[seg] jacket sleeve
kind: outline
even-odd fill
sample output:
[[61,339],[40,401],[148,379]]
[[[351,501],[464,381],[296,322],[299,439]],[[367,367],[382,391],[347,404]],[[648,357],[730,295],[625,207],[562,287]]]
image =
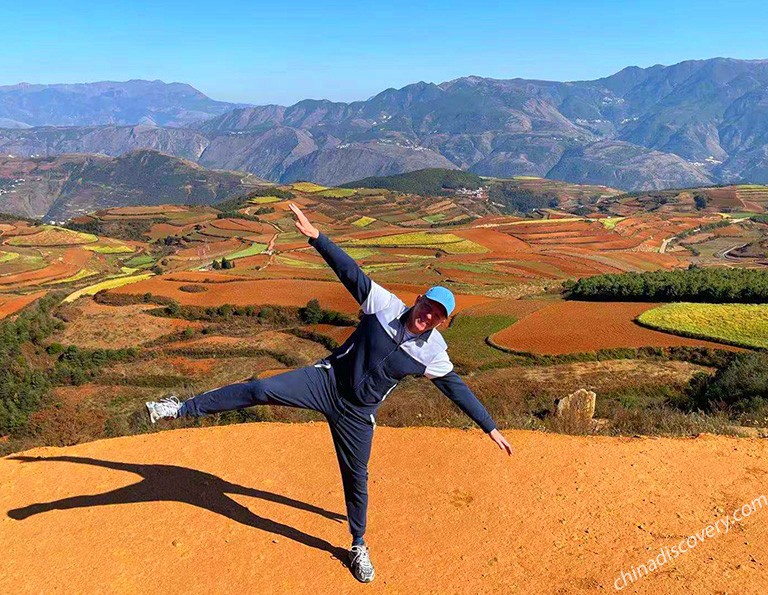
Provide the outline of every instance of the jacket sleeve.
[[355,260],[320,231],[318,238],[309,238],[308,242],[316,249],[361,307],[365,314],[372,314],[388,306],[393,298],[397,299],[394,295],[370,279],[362,270]]
[[428,378],[468,416],[487,433],[496,428],[496,424],[484,406],[455,371],[446,351],[442,351],[427,367],[424,375]]

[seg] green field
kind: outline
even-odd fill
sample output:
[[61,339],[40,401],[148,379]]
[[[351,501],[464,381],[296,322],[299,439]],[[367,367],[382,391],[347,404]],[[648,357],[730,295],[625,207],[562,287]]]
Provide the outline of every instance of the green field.
[[281,201],[282,199],[276,196],[262,196],[260,197],[256,197],[248,200],[249,203],[256,204],[267,204]]
[[644,312],[637,319],[640,324],[654,329],[685,336],[710,340],[745,347],[768,348],[768,305],[736,304],[703,304],[683,302],[668,304]]
[[124,263],[127,267],[144,267],[148,265],[154,264],[155,260],[152,256],[146,255],[140,255],[132,258]]
[[446,217],[445,213],[438,213],[436,214],[423,216],[422,219],[430,223],[436,223],[442,220]]
[[254,243],[249,247],[235,252],[226,256],[227,259],[230,260],[251,256],[263,253],[267,246],[266,244],[260,243]]
[[488,345],[485,341],[486,337],[494,334],[513,324],[518,320],[513,316],[505,315],[472,316],[459,313],[455,316],[450,327],[440,331],[450,346],[451,358],[455,364],[460,364],[475,367],[495,361],[507,359],[508,355]]

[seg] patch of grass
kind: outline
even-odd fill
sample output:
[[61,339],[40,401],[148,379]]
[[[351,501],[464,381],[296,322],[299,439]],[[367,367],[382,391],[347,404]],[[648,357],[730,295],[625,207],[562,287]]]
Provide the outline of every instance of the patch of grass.
[[768,348],[768,305],[736,304],[706,304],[681,302],[663,305],[645,312],[638,317],[637,321],[647,327],[684,336],[703,339],[751,348]]
[[440,249],[452,254],[475,253],[489,252],[486,248],[472,241],[463,239],[451,233],[439,233],[411,232],[400,234],[368,238],[353,239],[345,242],[343,246],[373,246],[396,247],[420,247]]
[[441,331],[449,345],[449,349],[453,363],[467,366],[476,367],[492,361],[509,359],[508,355],[488,345],[484,339],[489,336],[494,334],[515,323],[518,319],[514,316],[504,315],[472,316],[464,314],[457,314],[454,318],[450,327]]
[[262,196],[249,199],[248,202],[254,204],[267,204],[281,201],[282,199],[276,196]]
[[365,216],[363,216],[358,219],[351,224],[360,227],[364,227],[377,220],[374,218],[369,217]]
[[260,243],[254,243],[249,247],[241,250],[228,255],[225,257],[229,260],[233,260],[236,259],[255,255],[263,253],[267,246],[266,244]]
[[62,302],[67,303],[74,301],[80,297],[88,295],[94,295],[101,290],[112,289],[147,279],[153,276],[152,274],[143,274],[141,275],[116,278],[98,283],[79,290],[66,297]]

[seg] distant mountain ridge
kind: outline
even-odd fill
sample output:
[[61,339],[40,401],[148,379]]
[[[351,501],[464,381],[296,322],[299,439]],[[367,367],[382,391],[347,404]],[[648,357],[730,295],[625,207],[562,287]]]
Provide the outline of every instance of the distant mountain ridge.
[[148,124],[160,126],[181,127],[222,114],[241,105],[213,100],[189,85],[181,83],[165,83],[161,81],[132,80],[124,82],[107,81],[75,84],[21,84],[0,87],[0,126],[10,128],[28,128],[38,126],[83,126]]
[[768,60],[717,59],[685,61],[672,66],[628,67],[614,75],[593,81],[559,82],[518,79],[501,80],[470,76],[438,84],[420,82],[398,89],[387,89],[368,100],[348,103],[306,99],[288,107],[272,105],[231,109],[209,119],[175,129],[146,126],[104,126],[87,128],[0,130],[0,154],[45,155],[67,151],[94,152],[117,155],[129,149],[148,148],[191,159],[207,167],[247,171],[270,180],[285,182],[306,179],[328,185],[428,168],[460,168],[480,175],[502,177],[529,175],[635,190],[695,186],[743,181],[768,183]]

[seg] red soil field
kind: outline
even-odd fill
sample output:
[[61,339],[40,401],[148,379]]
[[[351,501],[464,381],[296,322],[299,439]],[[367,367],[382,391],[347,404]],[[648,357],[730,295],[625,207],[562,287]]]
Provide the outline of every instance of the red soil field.
[[[268,304],[290,306],[305,306],[309,300],[315,298],[319,300],[322,307],[349,313],[357,313],[359,306],[339,281],[332,282],[296,279],[261,279],[210,284],[208,291],[200,293],[181,292],[178,288],[191,281],[187,273],[182,273],[188,281],[171,281],[168,276],[158,276],[108,291],[119,294],[140,295],[150,291],[153,295],[171,297],[183,305],[212,306],[228,303],[235,305],[255,305]],[[408,305],[412,304],[418,294],[426,291],[427,287],[398,284],[386,284],[387,289],[393,292]],[[456,311],[477,304],[493,300],[488,297],[456,294]],[[211,273],[199,272],[202,278]]]
[[634,323],[633,319],[643,312],[659,304],[624,302],[594,302],[558,301],[535,312],[492,336],[493,342],[513,350],[543,354],[561,354],[579,352],[589,352],[601,349],[628,347],[700,346],[732,350],[739,349],[707,341],[686,338],[646,329]]
[[40,291],[22,296],[4,294],[0,294],[0,320],[16,313],[28,305],[45,295],[48,291]]
[[155,223],[151,228],[149,234],[153,237],[163,237],[169,235],[176,235],[182,233],[184,230],[184,226],[179,226],[168,223]]
[[511,235],[487,228],[479,229],[465,229],[453,231],[454,234],[465,239],[475,242],[491,250],[494,255],[502,256],[506,256],[523,251],[530,252],[531,248],[526,242]]

